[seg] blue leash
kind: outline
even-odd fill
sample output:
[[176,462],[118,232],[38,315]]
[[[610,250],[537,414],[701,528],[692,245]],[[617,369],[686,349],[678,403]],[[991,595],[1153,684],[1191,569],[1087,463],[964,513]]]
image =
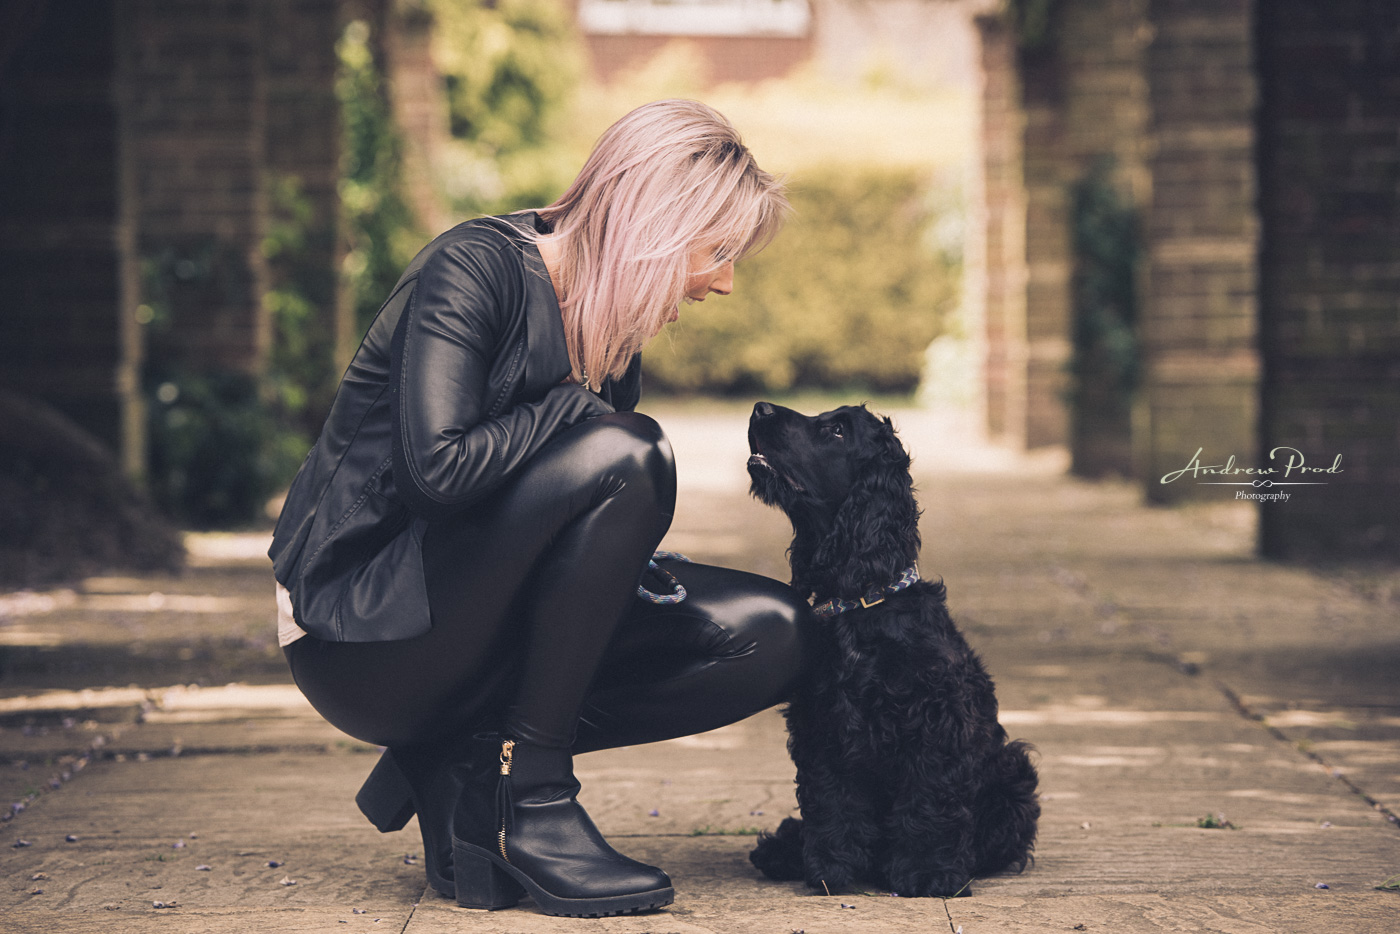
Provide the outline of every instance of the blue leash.
[[690,559],[682,554],[673,552],[656,551],[648,563],[648,568],[669,583],[673,590],[671,594],[660,594],[652,592],[640,585],[636,588],[638,597],[654,604],[663,605],[677,604],[685,600],[687,596],[686,590],[676,577],[657,565],[657,560],[673,560],[687,563],[691,563]]

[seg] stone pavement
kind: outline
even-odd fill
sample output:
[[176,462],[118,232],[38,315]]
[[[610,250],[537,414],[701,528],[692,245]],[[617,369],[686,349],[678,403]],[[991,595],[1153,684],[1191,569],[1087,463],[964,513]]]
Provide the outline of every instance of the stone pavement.
[[[351,800],[375,752],[321,723],[289,683],[273,638],[264,536],[198,536],[193,567],[180,578],[98,578],[66,592],[0,595],[0,802],[16,804],[1,829],[0,932],[292,931],[515,932],[597,931],[601,934],[1053,931],[1400,932],[1400,892],[1379,889],[1400,866],[1400,627],[1395,573],[1352,569],[1323,573],[1259,562],[1250,555],[1253,512],[1230,502],[1171,511],[1143,508],[1133,487],[1068,480],[1054,455],[1035,461],[982,445],[959,416],[904,411],[896,418],[914,455],[924,511],[924,573],[945,577],[954,613],[998,680],[1003,724],[1038,747],[1044,807],[1035,865],[1024,873],[980,880],[966,899],[905,899],[874,891],[823,896],[762,879],[745,859],[756,828],[771,828],[795,806],[781,720],[774,711],[703,736],[579,757],[588,808],[619,849],[667,868],[677,885],[675,905],[651,916],[589,921],[549,918],[524,905],[500,913],[467,912],[425,889],[416,829],[382,836],[361,819]],[[744,495],[744,409],[671,407],[658,413],[676,445],[683,496],[667,548],[777,576],[785,574],[786,521]]]

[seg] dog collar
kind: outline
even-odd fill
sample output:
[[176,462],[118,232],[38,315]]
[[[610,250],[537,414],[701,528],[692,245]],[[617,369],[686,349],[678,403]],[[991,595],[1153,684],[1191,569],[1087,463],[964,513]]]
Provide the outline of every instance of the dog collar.
[[857,600],[850,600],[835,598],[813,606],[813,612],[818,618],[827,619],[856,608],[867,608],[880,604],[888,597],[909,587],[921,577],[916,563],[908,568],[895,582],[878,589]]

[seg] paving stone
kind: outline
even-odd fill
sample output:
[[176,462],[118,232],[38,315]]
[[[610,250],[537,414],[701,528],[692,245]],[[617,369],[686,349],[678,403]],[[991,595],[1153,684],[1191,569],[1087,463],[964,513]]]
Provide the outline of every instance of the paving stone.
[[[26,804],[0,827],[0,931],[273,931],[546,932],[586,928],[606,934],[1052,931],[1395,932],[1400,896],[1374,887],[1400,872],[1400,829],[1362,795],[1395,813],[1400,796],[1400,639],[1390,578],[1263,563],[1252,558],[1253,513],[1228,502],[1171,510],[1142,508],[1131,485],[1079,483],[1054,473],[1052,461],[1030,461],[945,437],[946,421],[913,413],[898,420],[915,455],[924,513],[924,574],[945,577],[953,611],[996,679],[1004,725],[1036,746],[1044,804],[1035,864],[1024,873],[977,880],[966,899],[906,899],[875,891],[825,894],[767,881],[747,862],[756,829],[773,827],[795,808],[793,772],[776,710],[701,736],[578,757],[584,803],[619,850],[668,869],[678,889],[673,907],[647,916],[575,922],[541,915],[527,902],[503,912],[465,911],[425,888],[416,825],[381,836],[354,810],[353,794],[373,764],[375,750],[326,726],[294,691],[271,637],[270,594],[257,540],[224,537],[200,551],[199,566],[181,578],[94,579],[66,595],[0,595],[0,634],[12,663],[0,667],[0,805]],[[743,411],[662,413],[682,466],[680,507],[664,547],[785,578],[785,519],[745,495]]]

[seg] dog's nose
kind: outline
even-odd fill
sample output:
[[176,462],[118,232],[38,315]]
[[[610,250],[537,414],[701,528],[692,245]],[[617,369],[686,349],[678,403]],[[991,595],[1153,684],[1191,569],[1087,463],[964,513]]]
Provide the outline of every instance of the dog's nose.
[[775,410],[773,405],[764,401],[759,401],[754,408],[754,416],[760,418],[765,418],[773,415]]

